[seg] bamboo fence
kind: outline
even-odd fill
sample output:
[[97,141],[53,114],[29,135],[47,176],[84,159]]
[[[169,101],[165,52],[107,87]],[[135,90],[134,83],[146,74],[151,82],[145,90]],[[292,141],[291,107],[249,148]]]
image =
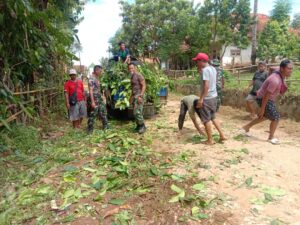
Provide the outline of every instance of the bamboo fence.
[[12,94],[12,95],[20,99],[17,104],[15,103],[8,104],[7,108],[7,112],[8,116],[4,121],[0,123],[0,128],[11,122],[16,120],[18,122],[25,123],[31,118],[30,114],[26,112],[26,108],[29,107],[33,108],[37,111],[38,115],[43,116],[47,109],[52,108],[57,104],[57,98],[62,92],[57,89],[59,88],[48,88],[36,90],[29,90],[29,85],[26,91],[21,90]]

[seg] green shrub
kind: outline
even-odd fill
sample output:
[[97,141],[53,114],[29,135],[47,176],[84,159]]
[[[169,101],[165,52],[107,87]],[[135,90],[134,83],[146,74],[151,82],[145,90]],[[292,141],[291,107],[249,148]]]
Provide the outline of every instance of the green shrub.
[[5,130],[2,131],[0,137],[0,141],[2,144],[2,149],[7,149],[8,147],[12,149],[13,150],[19,151],[23,153],[29,153],[33,151],[38,150],[40,144],[38,130],[35,128],[31,126],[17,125],[13,125],[15,126],[11,126],[11,131]]

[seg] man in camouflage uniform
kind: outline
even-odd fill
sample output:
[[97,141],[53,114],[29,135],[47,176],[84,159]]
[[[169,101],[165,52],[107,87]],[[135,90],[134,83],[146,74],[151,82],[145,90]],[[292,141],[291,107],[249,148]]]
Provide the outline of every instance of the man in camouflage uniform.
[[129,73],[131,74],[131,80],[132,94],[130,98],[130,102],[133,103],[134,109],[134,115],[137,126],[135,130],[140,134],[144,133],[146,131],[146,127],[144,123],[143,113],[144,97],[145,92],[146,88],[146,85],[144,77],[136,72],[136,68],[135,65],[131,63],[128,66]]
[[218,113],[221,104],[222,102],[222,91],[224,88],[224,71],[221,66],[220,68],[220,63],[218,59],[215,59],[211,61],[212,66],[214,66],[217,72],[217,95],[218,93],[217,102],[217,110],[216,110]]
[[99,77],[100,76],[102,72],[102,67],[99,65],[95,65],[94,68],[92,77],[89,80],[88,86],[89,90],[89,105],[90,111],[89,109],[88,128],[88,134],[91,134],[93,131],[95,119],[98,118],[102,121],[102,124],[104,129],[109,129],[108,125],[107,114],[106,106],[104,101],[102,98],[102,94],[100,86]]

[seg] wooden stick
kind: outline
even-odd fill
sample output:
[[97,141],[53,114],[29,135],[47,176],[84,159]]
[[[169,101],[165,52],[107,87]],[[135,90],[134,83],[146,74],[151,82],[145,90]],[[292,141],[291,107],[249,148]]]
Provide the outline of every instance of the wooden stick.
[[[16,117],[21,114],[22,112],[23,114],[23,110],[20,111],[11,116],[7,119],[6,120],[7,124],[8,123],[18,118]],[[4,126],[4,124],[2,123],[0,123],[0,127]]]
[[18,95],[27,94],[34,93],[43,92],[51,90],[54,90],[58,88],[49,88],[47,89],[34,90],[30,91],[18,92],[13,93],[13,95]]

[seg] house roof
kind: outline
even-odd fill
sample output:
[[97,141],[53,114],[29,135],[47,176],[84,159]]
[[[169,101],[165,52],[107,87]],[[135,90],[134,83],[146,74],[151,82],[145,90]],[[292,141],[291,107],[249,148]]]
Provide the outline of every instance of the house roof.
[[290,32],[298,36],[300,36],[300,29],[289,28],[289,32]]
[[257,31],[258,33],[262,32],[265,27],[270,19],[269,16],[268,16],[264,14],[257,14],[257,22],[258,20],[257,27]]
[[[270,20],[269,16],[268,16],[264,14],[258,13],[257,16],[257,34],[258,34],[263,31],[269,20]],[[248,37],[250,38],[252,37],[253,29],[252,31],[253,25],[251,25],[251,29],[249,30]],[[251,13],[251,17],[253,17],[253,13]]]
[[[264,14],[262,14],[258,13],[257,16],[257,22],[258,20],[257,28],[257,32],[258,34],[263,31],[265,27],[269,21],[270,19],[270,17]],[[300,29],[297,29],[289,28],[289,32],[293,33],[299,36],[300,36]],[[249,32],[249,37],[252,37],[252,28]],[[253,14],[250,15],[253,16]]]

